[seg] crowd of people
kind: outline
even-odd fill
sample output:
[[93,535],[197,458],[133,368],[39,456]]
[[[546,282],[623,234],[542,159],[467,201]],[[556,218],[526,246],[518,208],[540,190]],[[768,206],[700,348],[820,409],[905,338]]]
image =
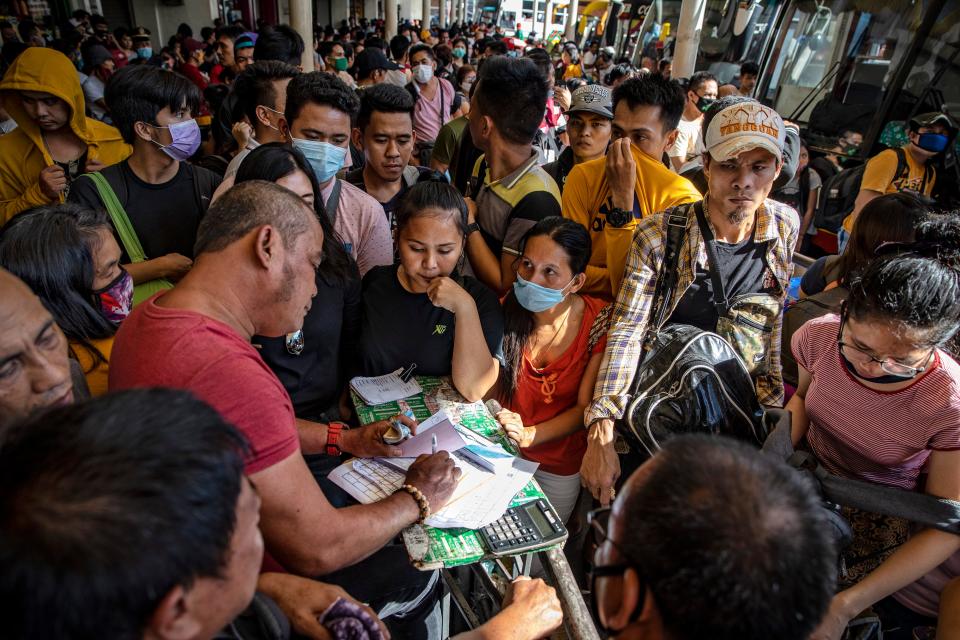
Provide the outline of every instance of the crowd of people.
[[[872,157],[839,235],[841,254],[821,256],[804,274],[799,294],[821,310],[799,323],[800,303],[785,312],[796,255],[816,245],[819,193],[863,139],[844,130],[832,151],[813,160],[797,126],[752,96],[759,69],[746,61],[731,84],[703,71],[679,80],[654,48],[636,70],[599,42],[546,46],[533,34],[521,42],[484,23],[433,26],[405,23],[389,39],[381,22],[360,20],[302,35],[285,25],[182,27],[162,48],[147,29],[121,27],[80,9],[54,42],[30,24],[1,25],[3,69],[0,91],[0,592],[7,627],[15,638],[245,638],[244,625],[268,610],[301,637],[442,639],[441,576],[413,568],[398,533],[445,506],[462,474],[447,451],[418,457],[395,495],[360,506],[327,477],[346,458],[400,455],[384,438],[394,420],[359,425],[347,382],[416,365],[417,375],[446,377],[467,402],[495,399],[503,409],[494,416],[522,456],[539,464],[535,477],[571,533],[566,553],[591,556],[589,573],[577,572],[598,627],[617,638],[838,640],[865,611],[879,614],[887,638],[960,639],[960,536],[845,507],[854,543],[838,549],[820,495],[783,461],[726,437],[678,435],[647,460],[623,450],[618,435],[651,334],[673,324],[724,334],[742,357],[761,406],[790,410],[793,443],[838,476],[960,501],[960,370],[953,341],[960,327],[960,215],[935,211],[933,159],[955,141],[958,127],[946,113],[920,114],[905,124],[907,143]],[[563,622],[558,595],[542,578],[510,583],[500,612],[460,638],[545,638]],[[318,70],[301,69],[305,50]]]

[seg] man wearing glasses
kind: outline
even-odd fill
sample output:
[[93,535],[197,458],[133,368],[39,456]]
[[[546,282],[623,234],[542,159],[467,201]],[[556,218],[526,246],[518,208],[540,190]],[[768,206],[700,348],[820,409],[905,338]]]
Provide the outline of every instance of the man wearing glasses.
[[613,638],[624,639],[805,640],[826,613],[836,582],[836,554],[823,508],[797,472],[746,445],[730,439],[698,435],[676,437],[632,475],[611,508],[601,508],[589,516],[598,543],[590,580],[597,625]]

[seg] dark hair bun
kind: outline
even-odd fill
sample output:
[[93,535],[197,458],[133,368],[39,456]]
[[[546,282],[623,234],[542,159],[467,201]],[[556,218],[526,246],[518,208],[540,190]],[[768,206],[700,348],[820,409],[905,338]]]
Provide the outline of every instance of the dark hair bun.
[[960,271],[960,214],[943,214],[932,216],[921,224],[916,231],[916,241],[913,248],[914,252],[923,257],[932,258],[953,269]]

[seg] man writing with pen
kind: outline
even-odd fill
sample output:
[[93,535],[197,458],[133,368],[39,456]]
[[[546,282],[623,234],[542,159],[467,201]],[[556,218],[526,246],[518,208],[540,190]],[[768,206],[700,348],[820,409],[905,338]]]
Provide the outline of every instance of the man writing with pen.
[[[281,336],[299,329],[317,291],[314,270],[322,259],[323,234],[317,215],[298,195],[272,183],[253,180],[232,187],[207,211],[198,230],[195,267],[172,289],[143,302],[127,319],[116,336],[110,371],[110,390],[160,386],[185,389],[206,402],[244,433],[251,445],[244,469],[262,499],[260,523],[265,545],[264,569],[322,579],[340,586],[358,600],[369,603],[397,637],[441,638],[438,574],[414,570],[404,547],[393,542],[401,530],[423,520],[446,503],[455,489],[460,473],[446,451],[421,457],[408,469],[402,490],[375,504],[333,508],[304,461],[304,454],[348,452],[360,457],[393,456],[400,452],[381,440],[392,424],[386,420],[356,429],[343,429],[343,425],[297,421],[287,392],[250,343],[252,335]],[[404,415],[398,419],[412,429],[416,424]]]

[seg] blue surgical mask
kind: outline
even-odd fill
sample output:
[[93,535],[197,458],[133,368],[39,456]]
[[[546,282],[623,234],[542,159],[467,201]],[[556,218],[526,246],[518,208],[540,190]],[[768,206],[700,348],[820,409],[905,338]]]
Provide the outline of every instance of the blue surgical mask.
[[564,300],[566,296],[563,291],[570,283],[559,289],[549,288],[527,281],[518,275],[513,287],[514,294],[519,304],[528,311],[535,313],[545,311],[555,306]]
[[326,183],[336,175],[343,165],[346,157],[347,149],[326,142],[293,138],[293,145],[303,153],[313,169],[317,179],[320,184]]
[[151,47],[143,47],[136,50],[138,57],[145,60],[149,60],[153,55],[153,51]]
[[919,135],[919,139],[917,145],[922,149],[930,152],[939,153],[946,149],[949,142],[948,136],[942,134],[930,133],[923,133]]

